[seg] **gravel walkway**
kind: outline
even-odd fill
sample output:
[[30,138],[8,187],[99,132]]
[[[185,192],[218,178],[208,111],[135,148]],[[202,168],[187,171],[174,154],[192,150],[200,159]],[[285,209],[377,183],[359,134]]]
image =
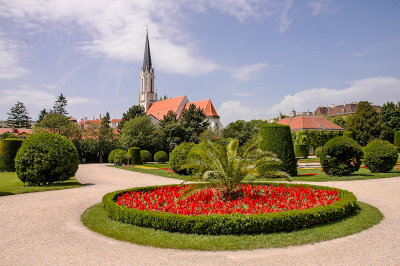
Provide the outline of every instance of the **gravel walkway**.
[[282,248],[245,251],[213,252],[187,251],[140,246],[115,240],[95,233],[83,226],[80,220],[81,213],[90,206],[101,201],[102,196],[108,192],[129,187],[162,184],[180,183],[182,181],[107,167],[103,165],[80,165],[77,175],[78,180],[88,186],[63,190],[15,195],[0,197],[0,265],[200,265],[363,265],[400,265],[400,177],[383,179],[341,182],[318,183],[354,191],[359,200],[376,206],[384,213],[385,218],[379,225],[355,235],[316,244]]

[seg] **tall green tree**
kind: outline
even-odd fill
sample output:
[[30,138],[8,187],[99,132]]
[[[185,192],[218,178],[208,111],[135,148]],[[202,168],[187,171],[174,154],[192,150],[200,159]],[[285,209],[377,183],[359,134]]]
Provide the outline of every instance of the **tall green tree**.
[[100,163],[103,163],[103,156],[107,154],[111,151],[114,146],[114,133],[113,129],[109,126],[110,122],[110,115],[107,111],[105,115],[102,119],[100,127],[98,130],[98,147],[99,145],[98,152],[100,160]]
[[346,130],[353,132],[353,137],[360,145],[364,146],[371,140],[380,138],[384,125],[379,115],[370,103],[366,101],[360,101],[357,106],[357,110],[356,113],[348,117],[346,125]]
[[69,113],[67,112],[66,108],[67,104],[67,100],[63,94],[61,93],[58,97],[54,104],[52,112],[56,114],[61,114],[65,116]]
[[70,139],[77,139],[81,138],[81,131],[76,123],[69,120],[69,118],[62,114],[49,113],[44,116],[41,122],[37,123],[34,128],[34,133],[43,131],[60,134]]
[[124,125],[126,122],[139,116],[145,115],[145,112],[143,107],[139,105],[134,105],[128,109],[126,113],[123,114],[121,121],[118,125],[118,130],[120,131],[123,129]]
[[222,137],[225,138],[233,138],[238,139],[240,147],[242,145],[251,139],[256,135],[257,135],[260,127],[261,126],[268,122],[261,120],[252,120],[248,122],[247,122],[243,120],[238,120],[234,122],[232,122],[225,127],[222,131]]
[[183,110],[181,117],[181,119],[185,127],[190,128],[192,129],[193,133],[195,133],[197,137],[202,133],[208,128],[210,124],[206,119],[207,118],[202,108],[197,108],[194,104],[190,104],[188,109]]
[[385,128],[382,134],[382,138],[387,140],[393,143],[394,132],[399,131],[400,131],[400,101],[397,102],[397,104],[391,101],[384,104],[381,109],[380,114],[383,124],[384,122]]
[[46,109],[42,109],[39,114],[38,117],[37,121],[36,121],[37,123],[41,122],[46,115],[47,114],[47,110]]
[[15,128],[29,128],[31,127],[30,120],[31,122],[31,117],[29,117],[29,114],[26,108],[22,102],[17,101],[17,103],[11,108],[9,113],[7,113],[9,116],[6,122],[7,126],[10,127],[15,126]]
[[177,120],[176,113],[174,111],[170,110],[169,110],[166,115],[165,114],[162,120],[161,120],[159,125],[162,127],[166,127],[164,126],[169,123],[176,122]]

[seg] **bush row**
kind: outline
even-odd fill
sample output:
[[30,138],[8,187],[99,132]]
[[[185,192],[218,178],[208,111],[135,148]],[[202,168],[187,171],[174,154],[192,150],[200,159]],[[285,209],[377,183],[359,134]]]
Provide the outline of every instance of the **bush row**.
[[15,162],[14,160],[18,150],[21,146],[23,141],[22,139],[11,138],[7,138],[7,139],[0,140],[0,172],[14,172],[15,170]]
[[[180,215],[169,213],[165,213],[134,209],[129,208],[116,204],[117,198],[124,193],[131,191],[148,191],[161,186],[146,187],[136,188],[109,193],[104,196],[102,201],[105,209],[109,217],[122,222],[139,226],[165,230],[172,232],[176,232],[192,234],[219,235],[233,234],[237,235],[244,234],[254,234],[292,231],[319,224],[326,223],[349,216],[357,210],[357,200],[353,193],[343,190],[337,189],[341,199],[333,204],[304,210],[293,210],[285,212],[253,215],[236,214],[232,215],[204,215],[194,216]],[[257,185],[269,184],[275,186],[298,186],[298,184],[268,183],[257,183]],[[336,188],[307,185],[301,185],[304,187],[311,187],[315,189],[321,189],[332,190]]]
[[136,164],[140,164],[152,161],[154,157],[154,162],[164,163],[168,161],[168,154],[163,151],[159,151],[155,153],[153,157],[149,151],[145,150],[141,150],[136,147],[132,147],[127,151],[120,149],[116,149],[111,151],[108,157],[108,162],[116,165],[129,164],[127,163]]

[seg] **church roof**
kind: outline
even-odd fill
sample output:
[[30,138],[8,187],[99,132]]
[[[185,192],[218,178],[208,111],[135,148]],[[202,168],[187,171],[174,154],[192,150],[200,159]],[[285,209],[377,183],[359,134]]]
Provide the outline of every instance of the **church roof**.
[[169,110],[171,110],[175,113],[177,113],[178,109],[179,108],[186,97],[187,96],[179,96],[181,97],[177,97],[164,100],[155,102],[152,103],[147,111],[147,115],[152,115],[159,120],[162,120],[165,114],[166,115],[167,114]]
[[146,35],[146,39],[144,55],[143,65],[142,70],[151,70],[152,66],[151,58],[150,47],[149,43],[148,32]]
[[197,108],[202,108],[206,116],[211,117],[209,116],[215,117],[219,117],[210,99],[207,99],[205,100],[195,102],[187,103],[185,107],[185,109],[188,109],[190,105],[190,104],[194,104]]
[[315,130],[336,131],[340,131],[344,130],[343,128],[331,122],[323,117],[319,116],[295,116],[297,117],[292,117],[279,120],[277,123],[283,125],[289,125],[291,130],[293,131],[304,130]]

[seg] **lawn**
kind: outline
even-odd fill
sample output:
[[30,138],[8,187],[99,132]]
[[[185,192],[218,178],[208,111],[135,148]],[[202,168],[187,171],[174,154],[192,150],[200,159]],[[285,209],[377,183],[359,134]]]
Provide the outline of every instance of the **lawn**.
[[57,190],[77,187],[83,186],[76,179],[75,177],[63,182],[56,182],[52,184],[44,186],[28,186],[19,180],[15,172],[0,172],[0,196],[4,196],[23,193],[36,192],[42,191]]

